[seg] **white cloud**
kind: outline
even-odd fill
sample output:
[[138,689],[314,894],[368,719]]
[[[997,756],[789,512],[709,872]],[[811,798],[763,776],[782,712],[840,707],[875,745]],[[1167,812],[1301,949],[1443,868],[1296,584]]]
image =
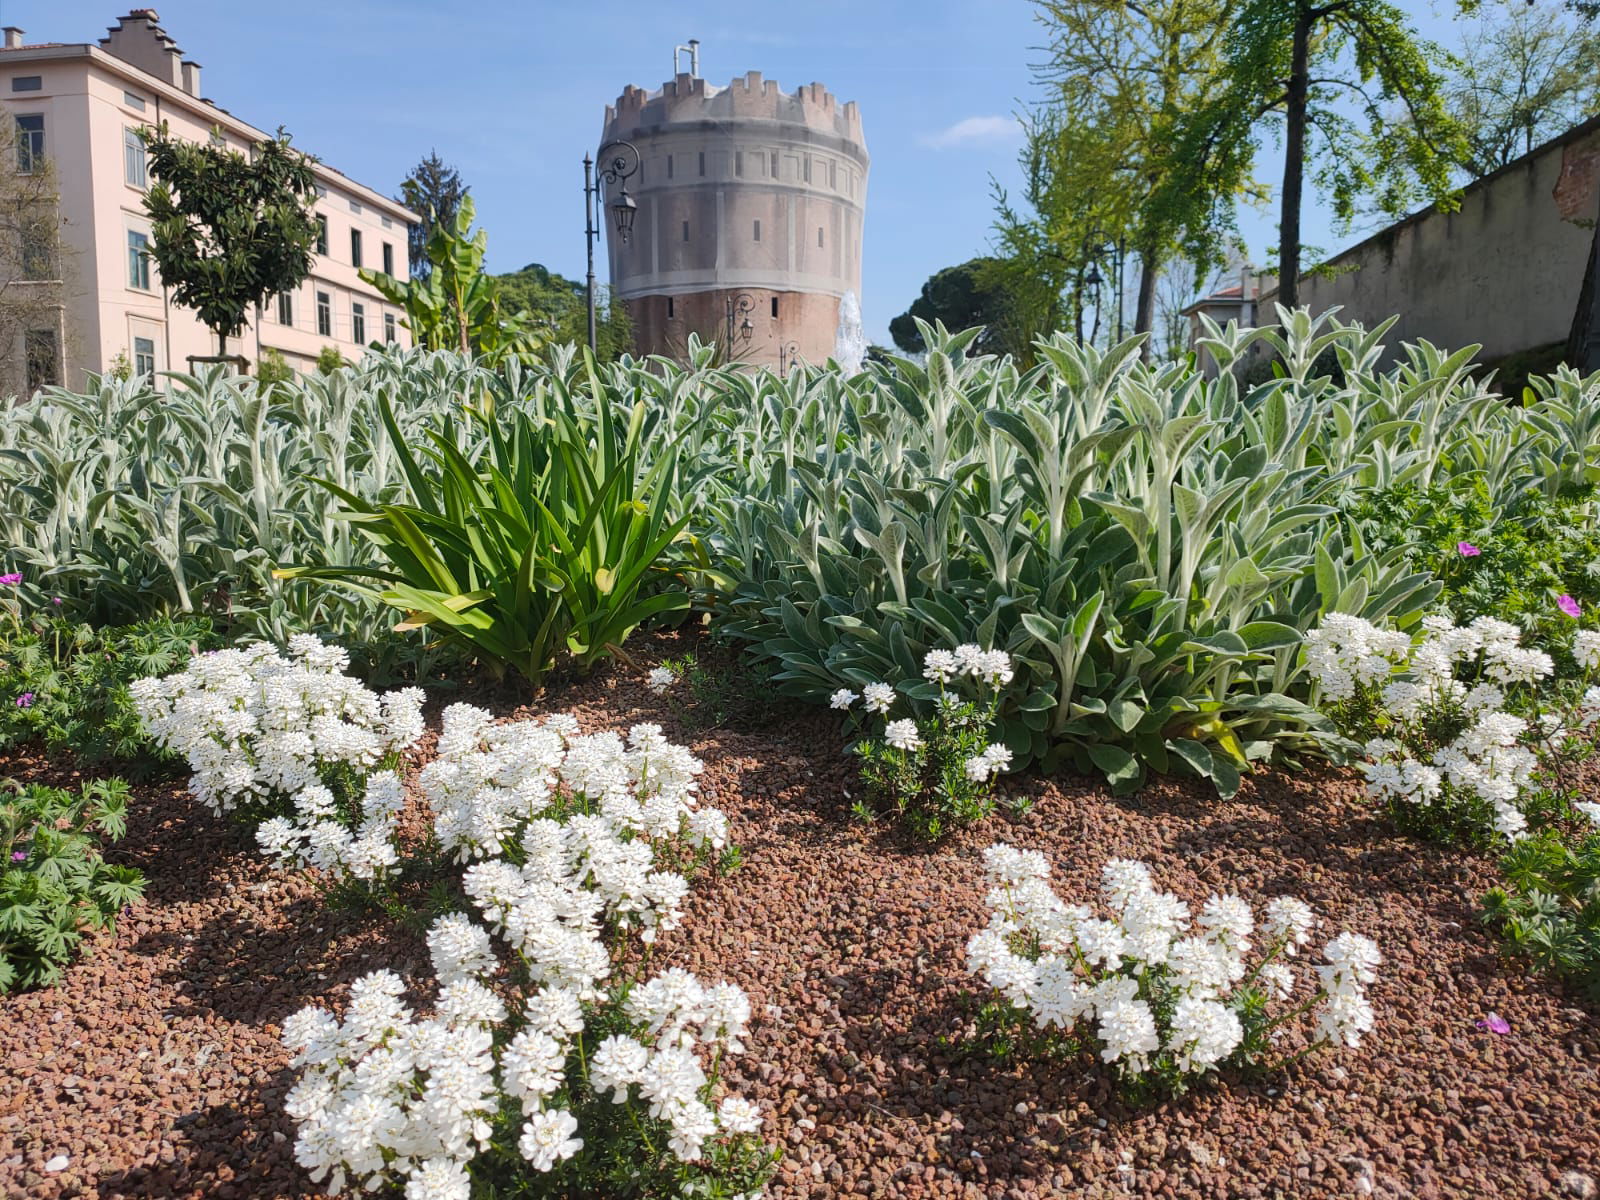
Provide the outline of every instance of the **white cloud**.
[[919,140],[922,145],[938,150],[966,147],[998,146],[1012,143],[1020,139],[1022,130],[1019,122],[1014,117],[994,115],[967,117],[935,133],[922,136]]

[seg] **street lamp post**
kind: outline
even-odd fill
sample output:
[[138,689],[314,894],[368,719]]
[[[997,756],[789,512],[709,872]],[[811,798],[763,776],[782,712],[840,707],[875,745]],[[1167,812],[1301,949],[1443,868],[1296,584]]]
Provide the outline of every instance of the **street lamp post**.
[[798,342],[791,342],[780,348],[779,375],[784,374],[787,369],[792,369],[798,363]]
[[626,180],[639,170],[640,158],[637,149],[628,141],[612,141],[602,146],[597,153],[598,163],[587,155],[583,159],[586,250],[587,258],[587,335],[591,352],[596,351],[596,318],[594,248],[599,232],[601,183],[609,187],[620,185],[619,193],[610,205],[615,227],[623,244],[628,244],[638,205],[627,191]]
[[735,337],[735,317],[743,317],[738,327],[738,332],[742,340],[748,341],[752,335],[754,327],[748,315],[754,310],[754,299],[747,293],[726,297],[726,335],[725,352],[731,362]]

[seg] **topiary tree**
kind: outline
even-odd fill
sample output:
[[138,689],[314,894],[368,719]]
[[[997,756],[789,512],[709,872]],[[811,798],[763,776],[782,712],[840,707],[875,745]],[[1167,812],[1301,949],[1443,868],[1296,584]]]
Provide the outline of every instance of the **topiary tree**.
[[317,231],[313,209],[316,197],[312,158],[292,149],[284,131],[254,147],[250,156],[221,144],[199,144],[172,137],[164,121],[158,128],[144,127],[139,132],[149,154],[149,174],[154,181],[144,201],[153,224],[152,256],[175,302],[194,311],[218,338],[218,355],[227,355],[226,339],[242,331],[249,312],[267,297],[294,289],[309,273]]

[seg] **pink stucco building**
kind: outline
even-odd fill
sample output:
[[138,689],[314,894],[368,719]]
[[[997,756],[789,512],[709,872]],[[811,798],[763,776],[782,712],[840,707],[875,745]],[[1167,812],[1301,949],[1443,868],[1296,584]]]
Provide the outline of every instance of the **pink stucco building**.
[[[186,370],[188,357],[217,354],[215,339],[192,312],[169,301],[153,262],[143,252],[151,233],[142,202],[147,181],[145,157],[134,131],[164,122],[181,138],[218,140],[243,151],[269,136],[202,97],[199,64],[186,59],[150,8],[123,15],[98,43],[26,43],[21,30],[7,27],[0,50],[0,104],[16,131],[16,162],[0,163],[0,171],[27,170],[34,161],[49,160],[57,181],[62,252],[56,267],[59,302],[48,320],[36,309],[0,350],[0,394],[30,391],[45,381],[81,385],[87,373],[106,371],[122,358],[136,371]],[[293,292],[266,302],[239,338],[229,339],[228,351],[256,362],[268,348],[281,352],[293,367],[305,369],[330,345],[352,360],[371,342],[405,342],[400,313],[358,277],[359,266],[408,277],[407,226],[419,219],[402,205],[320,163],[315,166],[323,236],[309,277]]]

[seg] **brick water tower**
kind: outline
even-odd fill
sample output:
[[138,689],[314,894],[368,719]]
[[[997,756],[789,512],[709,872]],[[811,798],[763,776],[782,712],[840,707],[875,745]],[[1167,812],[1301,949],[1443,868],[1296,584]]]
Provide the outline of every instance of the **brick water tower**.
[[[688,73],[679,73],[653,93],[630,85],[607,110],[600,146],[623,141],[638,149],[638,167],[624,183],[637,208],[628,241],[606,220],[611,286],[630,311],[638,351],[681,358],[691,332],[729,348],[729,360],[777,368],[797,357],[820,364],[834,353],[843,298],[860,295],[862,230],[869,160],[856,103],[841,103],[818,82],[787,93],[754,71],[719,89],[698,76],[698,43],[690,43]],[[605,204],[615,201],[619,187],[608,186]]]

